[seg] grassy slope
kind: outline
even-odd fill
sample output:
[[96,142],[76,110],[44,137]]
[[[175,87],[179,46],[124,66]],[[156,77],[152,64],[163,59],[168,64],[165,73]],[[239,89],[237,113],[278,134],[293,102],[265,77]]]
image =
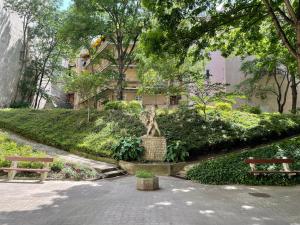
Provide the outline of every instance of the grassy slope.
[[[91,122],[87,124],[86,111],[60,110],[47,110],[37,111],[25,109],[5,109],[0,111],[0,127],[13,131],[37,141],[64,149],[68,151],[78,151],[96,156],[110,157],[112,152],[112,147],[124,136],[135,136],[139,137],[145,133],[144,127],[137,116],[126,113],[122,111],[109,111],[99,112],[93,111],[91,115]],[[300,132],[300,117],[291,115],[265,114],[259,115],[236,111],[222,112],[213,115],[213,119],[206,121],[195,111],[189,110],[190,111],[167,112],[161,113],[158,117],[158,122],[163,135],[166,136],[169,144],[174,141],[179,140],[186,142],[185,148],[191,153],[196,155],[205,154],[209,151],[215,151],[219,149],[230,148],[251,143],[258,144],[263,141]]]
[[205,121],[194,111],[187,111],[183,113],[173,113],[158,117],[158,121],[161,129],[169,141],[177,140],[181,140],[187,143],[187,147],[189,152],[196,155],[203,154],[221,149],[230,149],[234,147],[244,146],[246,144],[255,145],[270,140],[287,136],[294,134],[300,133],[300,117],[292,115],[269,114],[267,113],[258,115],[237,111],[227,111],[219,112],[216,114],[212,113],[211,117],[215,118]]
[[110,113],[104,112],[92,112],[91,117],[91,122],[87,123],[87,116],[86,111],[58,110],[50,110],[38,111],[23,109],[7,109],[5,110],[0,110],[0,127],[8,129],[39,142],[58,147],[68,151],[79,151],[97,156],[109,157],[111,154],[111,149],[113,144],[117,143],[121,136],[132,135],[136,134],[141,135],[144,131],[143,125],[138,121],[136,117],[123,114],[122,112],[114,112]]
[[[192,168],[188,173],[188,178],[206,184],[245,184],[256,185],[260,184],[271,185],[281,185],[300,184],[300,176],[296,176],[292,178],[288,178],[288,175],[276,174],[255,177],[247,172],[250,171],[250,166],[243,161],[249,157],[260,158],[279,158],[286,157],[294,159],[296,162],[289,167],[295,170],[300,170],[300,137],[296,137],[267,146],[245,151],[238,153],[232,153],[206,161]],[[281,164],[276,166],[271,164],[267,165],[258,165],[258,169],[266,170],[271,169],[281,170],[282,168]]]

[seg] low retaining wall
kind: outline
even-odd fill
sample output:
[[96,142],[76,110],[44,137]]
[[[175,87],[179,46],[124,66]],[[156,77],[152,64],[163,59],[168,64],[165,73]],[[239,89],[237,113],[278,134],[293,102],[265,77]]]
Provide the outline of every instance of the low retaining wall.
[[167,176],[174,175],[184,168],[187,164],[185,162],[175,163],[166,163],[162,162],[148,163],[142,163],[132,162],[122,161],[123,160],[119,161],[119,166],[130,174],[133,175],[137,172],[135,171],[144,170],[149,171],[159,176]]

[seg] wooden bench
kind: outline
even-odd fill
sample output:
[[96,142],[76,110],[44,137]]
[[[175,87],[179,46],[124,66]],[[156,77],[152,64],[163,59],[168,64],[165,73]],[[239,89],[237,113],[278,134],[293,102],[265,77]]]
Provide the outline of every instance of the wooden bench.
[[[8,179],[9,181],[13,180],[17,172],[32,172],[36,173],[41,174],[40,181],[43,182],[47,177],[49,171],[50,173],[50,163],[53,162],[53,158],[45,158],[27,157],[9,156],[4,158],[6,159],[4,160],[11,161],[11,166],[8,168],[0,168],[0,170],[1,170],[8,173]],[[18,162],[40,162],[44,164],[42,169],[21,168],[18,168]]]
[[[274,174],[279,173],[286,174],[290,177],[298,174],[300,171],[291,171],[289,165],[290,164],[294,163],[294,160],[292,159],[283,158],[281,159],[255,159],[252,157],[248,158],[250,159],[245,160],[245,163],[249,164],[251,169],[250,173],[256,176],[260,174]],[[282,166],[283,170],[257,170],[256,165],[258,164],[282,164]]]

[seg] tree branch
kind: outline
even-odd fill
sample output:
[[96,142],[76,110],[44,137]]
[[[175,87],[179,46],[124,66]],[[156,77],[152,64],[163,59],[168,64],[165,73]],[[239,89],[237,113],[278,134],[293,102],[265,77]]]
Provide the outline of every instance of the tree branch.
[[279,13],[285,20],[287,22],[293,26],[295,26],[295,25],[294,21],[285,14],[285,12],[278,7],[278,8],[275,9],[279,12]]
[[296,51],[287,38],[286,35],[283,30],[281,26],[279,21],[274,12],[274,10],[271,5],[270,6],[269,0],[263,0],[264,4],[265,4],[270,15],[272,19],[276,29],[278,35],[281,39],[283,43],[287,48],[292,55],[297,59],[298,55]]
[[289,0],[284,0],[284,2],[287,8],[288,14],[289,12],[290,17],[295,24],[297,22],[297,18],[293,8]]

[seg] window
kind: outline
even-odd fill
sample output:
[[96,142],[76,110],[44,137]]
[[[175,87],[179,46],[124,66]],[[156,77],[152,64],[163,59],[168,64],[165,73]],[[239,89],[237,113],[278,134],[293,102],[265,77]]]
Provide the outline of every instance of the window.
[[170,105],[178,105],[180,100],[181,100],[181,96],[170,96]]
[[136,96],[135,99],[137,101],[142,101],[143,100],[142,96]]

